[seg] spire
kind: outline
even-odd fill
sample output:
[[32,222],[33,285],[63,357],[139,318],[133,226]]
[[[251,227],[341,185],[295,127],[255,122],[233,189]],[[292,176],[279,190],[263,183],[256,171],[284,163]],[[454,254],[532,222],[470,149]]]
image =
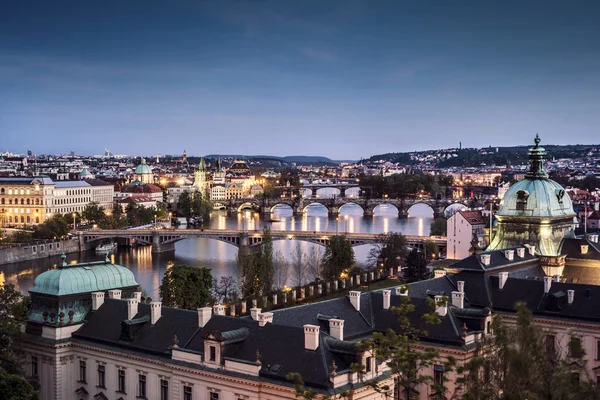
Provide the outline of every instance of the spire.
[[205,164],[203,156],[201,156],[199,164],[199,171],[204,172],[205,170]]
[[529,163],[530,167],[529,170],[525,176],[526,179],[547,179],[548,175],[544,169],[544,162],[546,157],[546,153],[545,149],[538,146],[541,141],[537,133],[534,140],[535,147],[529,149]]

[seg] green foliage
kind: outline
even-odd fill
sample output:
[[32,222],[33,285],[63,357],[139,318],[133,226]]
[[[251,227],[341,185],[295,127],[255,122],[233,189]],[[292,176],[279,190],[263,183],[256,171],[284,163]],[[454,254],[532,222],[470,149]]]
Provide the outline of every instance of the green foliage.
[[445,218],[439,217],[434,219],[430,226],[430,235],[433,236],[446,236],[447,232],[447,221]]
[[128,225],[146,225],[152,223],[154,220],[154,207],[147,207],[137,204],[131,203],[127,205],[125,210],[127,215],[127,221]]
[[423,280],[429,277],[426,266],[425,254],[421,251],[415,248],[407,255],[406,261],[406,266],[404,270],[404,280],[409,283]]
[[426,259],[432,259],[440,256],[440,249],[438,245],[435,242],[431,241],[427,241],[425,244],[425,253]]
[[34,239],[50,239],[63,237],[67,235],[71,229],[68,223],[72,222],[72,218],[69,214],[65,215],[55,214],[54,215],[42,223],[34,227],[34,231],[33,236]]
[[22,295],[16,290],[13,285],[8,284],[0,286],[0,391],[5,399],[35,399],[37,396],[32,386],[26,379],[21,376],[25,372],[21,369],[24,363],[19,354],[15,348],[15,344],[22,335],[21,329],[21,325],[25,322],[27,311],[29,307],[29,298]]
[[214,300],[222,304],[234,302],[238,297],[238,295],[236,287],[237,283],[235,279],[231,276],[226,277],[222,276],[218,281],[215,277],[213,280],[211,292]]
[[100,224],[105,220],[106,216],[104,208],[100,206],[96,202],[92,202],[87,205],[83,211],[81,215],[83,220],[87,221],[88,223],[95,224]]
[[178,264],[168,268],[161,284],[159,290],[163,305],[169,307],[174,307],[193,310],[205,306],[211,302],[211,295],[210,291],[213,283],[210,269],[202,267],[194,267],[182,264]]
[[396,267],[402,264],[408,254],[408,251],[406,239],[401,233],[388,233],[386,234],[381,234],[378,243],[373,246],[370,251],[367,258],[367,265],[371,268],[383,268],[387,270],[392,267]]
[[296,393],[296,397],[304,399],[309,400],[316,398],[318,394],[314,389],[310,388],[306,388],[302,376],[298,373],[289,373],[286,375],[286,379],[294,384],[294,388]]
[[420,173],[411,173],[395,174],[387,177],[379,176],[360,176],[360,184],[365,190],[367,196],[375,198],[381,198],[387,195],[390,198],[405,198],[409,196],[415,196],[419,195],[430,196],[442,195],[445,194],[445,186],[450,185],[452,181],[451,177],[439,176],[424,174]]
[[213,207],[211,201],[203,196],[198,190],[192,193],[188,192],[184,192],[180,195],[177,207],[179,215],[186,218],[197,217],[202,217],[204,221],[209,220]]
[[339,277],[341,272],[348,270],[354,265],[355,261],[354,251],[349,240],[345,236],[335,236],[331,237],[330,242],[327,244],[323,258],[323,277],[327,280]]
[[6,242],[11,243],[28,243],[33,241],[33,233],[32,231],[22,230],[18,230],[13,232],[12,233],[12,234],[6,236]]
[[466,389],[463,398],[468,400],[473,399],[535,399],[600,399],[600,394],[592,377],[588,376],[584,351],[579,348],[568,357],[564,357],[566,350],[558,347],[559,336],[555,337],[553,332],[534,325],[532,312],[522,303],[516,304],[517,316],[516,326],[506,326],[499,315],[495,317],[492,324],[493,336],[488,336],[487,342],[482,345],[480,353],[464,365],[457,368],[459,375],[457,384]]
[[249,248],[245,247],[240,248],[237,259],[238,267],[238,274],[241,292],[243,297],[256,297],[262,294],[266,294],[273,289],[275,277],[275,273],[273,257],[274,257],[272,239],[269,227],[265,227],[263,231],[263,241],[256,253],[252,253]]

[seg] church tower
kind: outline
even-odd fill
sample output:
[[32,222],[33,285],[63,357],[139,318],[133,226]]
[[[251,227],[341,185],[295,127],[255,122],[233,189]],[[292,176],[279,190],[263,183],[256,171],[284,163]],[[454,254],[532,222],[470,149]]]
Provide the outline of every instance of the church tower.
[[183,163],[187,162],[187,155],[186,150],[184,150],[182,160]]

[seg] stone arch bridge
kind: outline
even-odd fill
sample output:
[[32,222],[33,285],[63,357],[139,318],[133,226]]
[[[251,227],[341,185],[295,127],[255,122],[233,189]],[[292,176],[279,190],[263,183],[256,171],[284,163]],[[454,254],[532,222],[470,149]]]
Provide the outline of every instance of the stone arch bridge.
[[[152,253],[159,253],[173,251],[175,242],[193,237],[202,237],[222,241],[238,247],[254,247],[260,245],[263,240],[263,230],[252,231],[242,230],[200,229],[163,229],[159,230],[149,229],[128,229],[126,230],[93,230],[77,232],[80,242],[80,248],[89,248],[102,240],[111,239],[128,239],[144,245],[152,245]],[[300,240],[326,246],[335,234],[331,232],[285,231],[271,230],[270,232],[273,240]],[[378,243],[381,239],[381,235],[364,233],[346,233],[344,234],[353,246]],[[441,249],[446,247],[446,238],[431,236],[406,236],[407,242],[410,246],[422,247],[427,241],[434,241]]]
[[252,198],[233,199],[219,202],[221,206],[225,207],[230,214],[235,214],[247,209],[258,211],[265,214],[271,213],[275,206],[282,204],[291,207],[295,215],[300,215],[304,214],[308,205],[313,204],[320,204],[327,208],[329,215],[335,216],[339,214],[341,207],[347,204],[356,204],[362,208],[365,216],[372,216],[376,207],[383,204],[389,204],[395,206],[398,210],[398,217],[407,217],[409,209],[416,204],[424,204],[430,207],[433,211],[434,217],[443,217],[447,207],[457,203],[469,206],[481,207],[485,205],[482,200],[465,199],[460,201],[428,198],[384,199],[348,198],[317,198],[319,197],[305,198],[295,198],[260,199]]

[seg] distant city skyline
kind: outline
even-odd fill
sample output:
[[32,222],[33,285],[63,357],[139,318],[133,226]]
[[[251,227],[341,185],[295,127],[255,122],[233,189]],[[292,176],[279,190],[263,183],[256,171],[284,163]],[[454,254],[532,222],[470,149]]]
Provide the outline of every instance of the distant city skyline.
[[113,152],[135,156],[158,154],[232,154],[281,156],[290,155],[324,156],[337,160],[366,158],[380,153],[430,150],[457,147],[497,147],[529,144],[537,131],[545,144],[597,144],[600,121],[600,3],[592,1],[506,1],[493,4],[471,1],[412,3],[397,1],[230,1],[210,2],[106,1],[99,3],[59,1],[6,2],[0,15],[0,151],[68,154],[71,150],[84,155],[102,154],[105,146]]

